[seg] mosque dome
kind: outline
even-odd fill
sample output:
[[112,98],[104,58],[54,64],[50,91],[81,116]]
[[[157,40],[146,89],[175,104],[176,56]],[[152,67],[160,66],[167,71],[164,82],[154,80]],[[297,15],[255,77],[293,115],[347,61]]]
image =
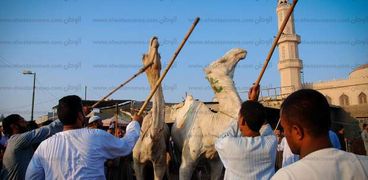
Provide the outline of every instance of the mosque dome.
[[356,68],[350,73],[349,78],[351,79],[364,78],[368,78],[368,64],[364,64]]

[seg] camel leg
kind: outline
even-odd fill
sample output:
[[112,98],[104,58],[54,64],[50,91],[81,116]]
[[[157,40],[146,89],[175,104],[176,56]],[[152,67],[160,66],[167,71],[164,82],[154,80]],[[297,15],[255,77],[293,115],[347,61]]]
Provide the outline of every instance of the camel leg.
[[192,179],[192,175],[198,161],[198,159],[200,155],[200,150],[194,147],[196,149],[192,149],[188,147],[190,145],[185,145],[182,152],[182,161],[180,166],[179,175],[179,179],[182,180],[188,180]]
[[[196,163],[197,162],[189,158],[183,157],[182,159],[183,161],[181,165],[180,166],[179,175],[179,179],[182,180],[190,180],[192,177],[193,172],[195,168]],[[184,160],[185,158],[186,160]],[[185,161],[185,163],[183,162]]]
[[157,161],[153,162],[151,163],[153,163],[154,177],[155,180],[162,180],[164,177],[166,173],[167,168],[166,163],[166,152],[164,152],[159,158]]
[[219,157],[217,157],[209,161],[211,177],[211,180],[220,180],[222,174],[223,166],[223,165]]
[[144,169],[144,164],[138,162],[138,160],[134,160],[134,169],[136,177],[137,180],[144,180],[144,171],[143,173]]
[[159,163],[155,163],[153,164],[154,172],[154,179],[157,180],[162,180],[166,173],[166,166],[163,164]]

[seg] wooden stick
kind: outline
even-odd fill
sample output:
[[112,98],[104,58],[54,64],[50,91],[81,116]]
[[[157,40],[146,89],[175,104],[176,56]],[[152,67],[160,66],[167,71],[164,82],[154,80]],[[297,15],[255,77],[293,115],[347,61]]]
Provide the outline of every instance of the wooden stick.
[[276,126],[274,130],[274,132],[277,130],[280,124],[281,117],[280,117]]
[[118,126],[119,114],[118,103],[116,103],[116,107],[115,118],[115,123],[114,127],[115,125],[115,130],[114,134],[117,138],[118,134]]
[[267,67],[275,49],[280,38],[286,26],[289,19],[292,14],[295,7],[298,1],[299,0],[294,0],[292,5],[287,14],[287,15],[284,20],[279,30],[275,39],[274,40],[270,50],[268,54],[262,69],[259,76],[254,85],[257,86],[258,86],[262,78]]
[[[299,0],[294,0],[292,5],[288,12],[288,13],[283,22],[273,43],[270,51],[264,65],[260,74],[255,84],[255,85],[259,85],[259,84],[264,73],[266,69],[274,51],[276,46],[287,23],[289,19],[292,14],[295,7],[298,1]],[[280,118],[276,126],[274,130],[274,131],[277,130],[278,127],[280,123],[281,117]]]
[[198,23],[200,19],[201,18],[197,17],[192,25],[190,29],[187,33],[185,37],[178,48],[177,49],[174,54],[170,62],[166,68],[164,72],[160,78],[159,79],[154,88],[151,92],[142,106],[140,110],[137,115],[141,115],[156,91],[157,91],[158,88],[173,64],[176,58],[180,52],[182,48]]
[[93,105],[92,108],[94,108],[98,105],[103,101],[106,99],[118,90],[127,84],[132,80],[142,73],[146,71],[146,69],[152,65],[153,65],[153,62],[150,63],[143,67],[135,74],[130,78],[123,83],[121,84],[110,92],[110,93],[105,96]]

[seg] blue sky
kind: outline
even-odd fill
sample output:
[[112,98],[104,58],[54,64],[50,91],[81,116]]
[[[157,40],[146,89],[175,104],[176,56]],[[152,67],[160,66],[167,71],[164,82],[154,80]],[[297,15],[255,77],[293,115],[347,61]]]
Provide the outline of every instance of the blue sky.
[[[21,74],[25,68],[37,72],[35,111],[35,117],[45,114],[56,104],[58,99],[66,95],[73,94],[84,96],[84,87],[87,86],[87,99],[98,99],[137,71],[141,65],[141,55],[147,51],[149,37],[158,36],[161,44],[160,49],[163,64],[167,63],[192,23],[193,19],[197,16],[202,18],[164,82],[164,94],[167,102],[180,102],[187,92],[204,101],[210,101],[213,97],[213,93],[209,86],[202,69],[208,64],[220,57],[233,47],[245,48],[248,52],[247,58],[239,63],[234,79],[239,91],[246,91],[255,80],[277,32],[276,0],[234,1],[206,0],[200,1],[154,0],[150,1],[138,0],[90,0],[32,0],[28,1],[16,0],[0,0],[0,114],[19,113],[29,120],[30,116],[32,89],[32,77]],[[294,12],[296,23],[296,30],[303,42],[299,45],[299,53],[304,65],[304,82],[312,82],[345,78],[357,66],[368,62],[368,0],[300,0]],[[144,100],[149,92],[148,85],[145,76],[141,76],[110,98],[117,99],[131,99]],[[278,87],[280,80],[277,68],[278,49],[274,55],[261,83],[263,88]],[[246,95],[241,93],[242,98]]]

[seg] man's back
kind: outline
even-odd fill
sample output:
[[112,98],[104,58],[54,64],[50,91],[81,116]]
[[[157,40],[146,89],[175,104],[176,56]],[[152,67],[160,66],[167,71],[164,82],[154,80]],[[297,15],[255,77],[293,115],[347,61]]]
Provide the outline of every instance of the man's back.
[[269,179],[274,173],[274,169],[276,157],[277,140],[275,135],[274,135],[270,126],[266,124],[260,131],[262,135],[255,137],[240,137],[240,134],[236,132],[236,126],[233,124],[229,130],[225,132],[217,141],[215,146],[226,169],[225,175],[225,179]]
[[348,179],[367,179],[368,175],[368,157],[364,156],[359,156],[349,153],[333,148],[327,148],[325,149],[319,150],[309,154],[302,159],[292,164],[287,167],[281,169],[271,178],[274,180],[286,180],[290,179],[307,180],[317,180],[322,178],[328,180],[332,179],[336,180],[341,179],[341,180]]
[[85,129],[87,128],[66,131],[58,133],[41,143],[39,147],[36,151],[28,168],[26,178],[29,179],[75,179],[82,178],[105,179],[104,170],[104,163],[106,159],[112,159],[121,156],[129,155],[139,135],[139,125],[137,122],[133,122],[133,126],[127,127],[127,133],[125,137],[121,139],[119,139],[104,131],[96,129]]

